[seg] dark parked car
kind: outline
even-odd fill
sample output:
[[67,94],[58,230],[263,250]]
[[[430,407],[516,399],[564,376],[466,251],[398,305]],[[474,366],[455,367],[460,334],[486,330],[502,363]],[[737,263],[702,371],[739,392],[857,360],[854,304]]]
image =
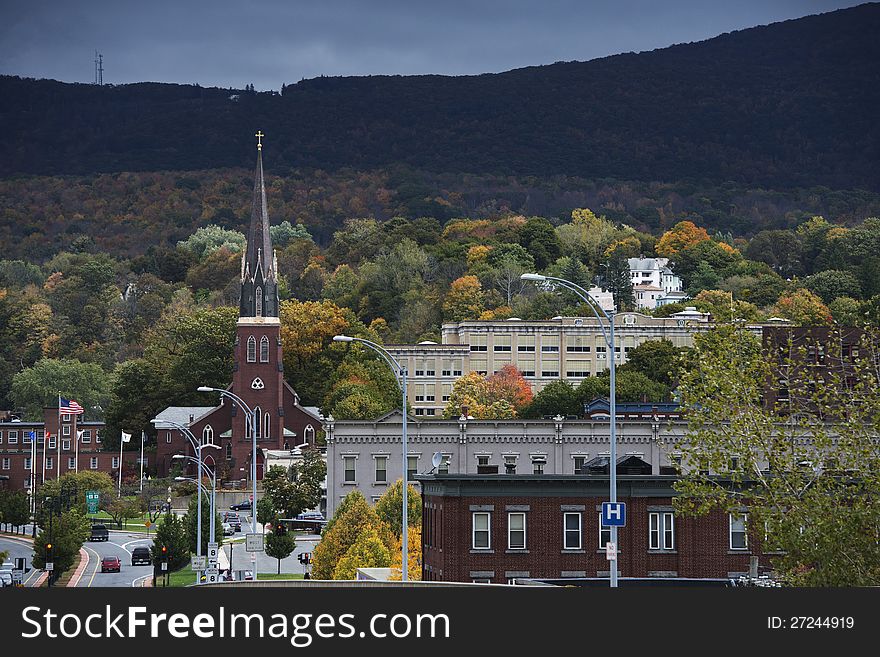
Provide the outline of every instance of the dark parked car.
[[234,511],[251,511],[251,501],[245,501],[240,503],[231,505],[230,509]]
[[102,524],[95,524],[91,526],[91,530],[89,538],[89,541],[109,541],[109,532],[106,526]]
[[131,562],[132,566],[140,564],[145,564],[149,565],[152,561],[150,550],[148,547],[140,546],[142,547],[136,547],[132,550],[131,557]]
[[103,557],[101,564],[101,572],[121,572],[121,562],[119,558],[114,556]]

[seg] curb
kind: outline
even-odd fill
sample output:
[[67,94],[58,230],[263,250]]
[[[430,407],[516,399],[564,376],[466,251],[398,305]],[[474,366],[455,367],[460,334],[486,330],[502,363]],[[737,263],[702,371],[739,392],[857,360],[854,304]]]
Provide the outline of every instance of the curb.
[[81,579],[83,573],[88,566],[90,559],[88,554],[84,547],[81,547],[79,551],[80,557],[80,562],[76,570],[67,583],[65,587],[76,587]]

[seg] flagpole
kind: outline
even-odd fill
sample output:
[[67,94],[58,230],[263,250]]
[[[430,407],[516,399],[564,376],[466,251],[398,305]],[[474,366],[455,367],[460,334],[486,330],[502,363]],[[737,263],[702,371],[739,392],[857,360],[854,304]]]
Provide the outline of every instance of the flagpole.
[[118,480],[119,482],[118,497],[121,498],[121,487],[122,465],[122,450],[124,442],[123,436],[121,434],[120,439],[120,454],[119,465]]
[[76,431],[75,436],[76,443],[75,446],[75,472],[79,473],[78,472],[78,445],[80,441],[80,431]]
[[144,449],[145,433],[142,429],[142,439],[140,461],[140,491],[143,492],[144,464]]
[[60,457],[62,433],[61,420],[61,396],[59,390],[58,397],[58,430],[56,440],[56,479],[60,479]]

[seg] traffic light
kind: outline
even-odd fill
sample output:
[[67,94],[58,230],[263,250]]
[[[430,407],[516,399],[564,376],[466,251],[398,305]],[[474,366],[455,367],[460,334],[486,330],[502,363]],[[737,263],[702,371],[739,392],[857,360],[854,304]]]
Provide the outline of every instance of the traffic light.
[[161,548],[161,558],[163,563],[167,563],[168,561],[168,550],[167,546],[163,545]]
[[284,536],[287,532],[287,530],[284,524],[280,522],[277,522],[275,530],[275,534],[278,536]]
[[53,543],[47,543],[45,549],[45,558],[44,560],[47,564],[53,561]]

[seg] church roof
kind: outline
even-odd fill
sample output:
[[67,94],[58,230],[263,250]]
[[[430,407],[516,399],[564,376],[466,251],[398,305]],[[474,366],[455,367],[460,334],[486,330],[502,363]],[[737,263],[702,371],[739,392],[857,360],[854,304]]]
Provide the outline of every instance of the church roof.
[[166,423],[169,421],[186,426],[190,425],[190,417],[194,423],[207,413],[214,410],[217,406],[177,407],[172,406],[165,409],[156,415],[154,419],[158,421],[155,426],[159,429],[164,429],[173,428],[172,424]]

